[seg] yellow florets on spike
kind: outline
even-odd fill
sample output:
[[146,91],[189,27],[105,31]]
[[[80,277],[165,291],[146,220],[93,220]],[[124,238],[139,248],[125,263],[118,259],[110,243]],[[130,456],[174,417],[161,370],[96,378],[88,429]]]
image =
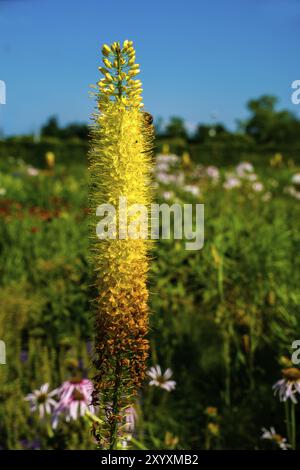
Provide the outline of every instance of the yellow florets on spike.
[[[103,61],[105,67],[99,67],[100,72],[104,75],[104,79],[100,80],[98,84],[101,92],[108,96],[111,101],[114,101],[118,98],[122,98],[123,103],[129,107],[137,107],[142,108],[143,104],[140,99],[141,89],[134,84],[141,81],[132,79],[140,73],[140,68],[139,64],[135,63],[135,52],[132,41],[125,40],[122,47],[119,42],[114,42],[111,46],[105,45],[102,48],[102,52],[104,56]],[[102,103],[100,103],[100,108],[101,110]],[[114,87],[110,87],[111,83]]]
[[99,240],[96,235],[96,226],[99,220],[96,216],[96,209],[100,204],[109,203],[117,208],[121,197],[125,197],[129,208],[133,204],[142,204],[149,209],[151,202],[151,179],[153,136],[152,116],[142,111],[142,85],[140,80],[134,78],[139,72],[139,65],[135,63],[135,52],[132,41],[125,40],[122,46],[117,42],[102,47],[104,65],[99,68],[104,77],[98,83],[97,101],[98,109],[94,117],[94,124],[91,131],[91,149],[89,155],[89,170],[91,183],[90,196],[91,215],[92,260],[96,274],[95,285],[99,294],[96,300],[96,312],[95,365],[97,372],[94,382],[94,403],[101,405],[106,417],[105,424],[94,433],[103,448],[114,448],[120,431],[120,423],[123,408],[131,404],[132,398],[139,388],[145,376],[148,347],[146,336],[148,329],[148,303],[147,274],[149,269],[148,254],[151,244],[150,240],[142,238],[138,239],[124,238]]

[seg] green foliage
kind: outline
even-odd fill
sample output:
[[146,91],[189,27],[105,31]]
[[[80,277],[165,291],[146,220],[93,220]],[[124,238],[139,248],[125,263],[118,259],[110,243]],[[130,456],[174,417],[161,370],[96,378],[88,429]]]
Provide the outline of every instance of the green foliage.
[[[213,404],[222,410],[222,444],[224,448],[253,448],[263,423],[280,423],[280,414],[275,414],[271,388],[278,374],[278,359],[281,355],[290,354],[292,341],[300,336],[299,295],[298,291],[300,260],[297,252],[300,240],[298,223],[300,212],[299,203],[283,197],[276,191],[273,201],[266,203],[259,197],[252,198],[247,190],[226,192],[218,187],[204,193],[204,199],[206,216],[205,229],[205,248],[200,251],[184,251],[182,242],[160,242],[157,248],[153,269],[152,324],[153,331],[152,350],[154,361],[174,368],[178,387],[170,399],[173,409],[171,414],[159,407],[154,419],[156,434],[172,430],[182,437],[186,447],[203,447],[203,409]],[[153,402],[149,399],[148,417],[153,421]],[[177,417],[173,426],[170,422],[175,413]],[[236,420],[240,420],[239,431],[236,427]]]
[[169,122],[166,127],[165,133],[168,138],[186,138],[187,136],[187,131],[185,127],[184,120],[181,118],[177,116],[172,116],[174,117],[171,117]]
[[[138,402],[139,422],[133,445],[146,448],[197,448],[252,449],[263,446],[259,439],[262,426],[273,426],[284,435],[283,413],[279,403],[273,398],[271,386],[279,377],[279,357],[291,355],[291,342],[300,337],[299,292],[300,270],[299,243],[300,203],[284,191],[296,169],[259,167],[258,176],[265,186],[263,193],[255,193],[246,180],[240,188],[225,191],[222,185],[225,169],[221,170],[220,182],[215,184],[202,174],[203,170],[193,167],[186,170],[186,183],[200,186],[202,196],[196,197],[177,185],[160,185],[157,197],[162,202],[165,191],[172,191],[179,202],[205,202],[205,246],[201,251],[185,251],[183,241],[162,240],[157,243],[153,256],[151,275],[151,362],[172,368],[177,385],[172,393],[146,385]],[[6,191],[0,198],[0,339],[6,340],[7,365],[0,365],[0,444],[2,448],[95,448],[86,422],[67,423],[51,437],[37,416],[30,413],[23,396],[48,381],[51,388],[57,387],[73,373],[74,365],[83,373],[92,376],[89,342],[92,334],[88,299],[92,298],[91,271],[88,263],[87,184],[85,167],[80,165],[67,169],[62,166],[31,176],[25,163],[7,160],[0,173],[0,187]],[[218,418],[210,423],[205,410],[210,406],[218,407]]]
[[63,128],[60,126],[56,117],[52,115],[48,120],[41,128],[41,137],[52,137],[60,139],[78,139],[87,140],[89,133],[87,124],[73,123],[68,125]]
[[248,120],[240,122],[240,128],[245,131],[246,134],[253,138],[257,144],[277,144],[277,145],[289,143],[299,145],[300,141],[300,120],[291,112],[286,110],[276,111],[276,105],[278,101],[276,97],[268,95],[264,95],[257,99],[250,100],[247,105],[250,115]]
[[62,140],[56,137],[43,137],[39,140],[35,139],[32,137],[11,137],[0,143],[0,156],[1,166],[6,164],[8,159],[13,159],[16,161],[22,161],[40,168],[46,168],[46,163],[45,158],[46,152],[50,151],[55,154],[56,160],[59,164],[71,166],[80,164],[84,165],[88,148],[88,143],[77,138],[66,140]]

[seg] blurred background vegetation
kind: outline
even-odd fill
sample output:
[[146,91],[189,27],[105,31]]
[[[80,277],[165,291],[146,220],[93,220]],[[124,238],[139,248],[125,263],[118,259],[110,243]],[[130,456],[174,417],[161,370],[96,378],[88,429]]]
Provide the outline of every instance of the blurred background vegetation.
[[[160,152],[164,144],[168,144],[170,151],[180,155],[185,151],[190,152],[193,161],[204,164],[215,164],[225,166],[237,163],[243,159],[250,159],[260,165],[268,158],[278,152],[284,154],[286,158],[298,162],[300,157],[300,120],[289,110],[279,109],[277,98],[271,95],[264,95],[256,99],[249,100],[247,106],[249,117],[245,120],[237,120],[236,131],[228,130],[222,123],[216,121],[216,117],[212,116],[214,122],[208,124],[200,123],[192,133],[188,131],[182,118],[177,116],[171,117],[169,121],[165,123],[162,118],[156,118],[154,122],[156,133],[156,151]],[[64,127],[60,126],[57,118],[53,115],[41,128],[39,135],[30,135],[12,136],[1,139],[0,156],[8,155],[15,157],[21,156],[26,161],[38,166],[44,163],[42,156],[47,151],[55,151],[56,158],[59,163],[85,163],[88,146],[88,125],[84,123],[72,123]]]
[[[272,385],[280,376],[280,368],[289,364],[292,342],[300,337],[300,274],[299,187],[291,182],[300,165],[300,122],[290,111],[278,110],[276,97],[264,96],[248,102],[249,118],[239,123],[235,132],[229,131],[222,123],[200,124],[193,134],[189,134],[181,117],[174,117],[166,124],[160,119],[156,119],[156,154],[176,154],[178,159],[164,171],[165,177],[161,177],[161,169],[157,169],[157,201],[201,202],[205,204],[205,247],[200,251],[186,251],[182,241],[160,240],[154,248],[150,283],[151,297],[151,357],[148,365],[160,364],[163,369],[171,367],[177,386],[171,393],[145,385],[136,405],[139,417],[135,433],[137,445],[150,448],[208,449],[215,448],[247,449],[264,448],[260,438],[262,426],[275,426],[281,434],[285,433],[283,410],[277,399],[273,398]],[[7,343],[7,364],[0,367],[0,447],[9,449],[50,448],[95,448],[87,422],[65,423],[54,435],[46,432],[38,417],[30,413],[23,396],[48,381],[53,389],[73,374],[92,377],[91,359],[93,338],[90,301],[93,296],[93,277],[88,260],[88,217],[86,157],[88,146],[88,126],[74,123],[62,128],[54,116],[42,126],[39,136],[11,136],[0,140],[0,337]],[[238,186],[227,190],[225,182],[237,176],[236,166],[244,160],[253,164],[253,179],[240,177]],[[211,177],[211,165],[218,177]]]

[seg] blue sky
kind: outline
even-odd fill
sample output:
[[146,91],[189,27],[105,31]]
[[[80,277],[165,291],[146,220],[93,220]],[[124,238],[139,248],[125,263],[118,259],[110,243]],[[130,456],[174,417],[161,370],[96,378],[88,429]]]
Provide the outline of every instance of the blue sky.
[[41,124],[51,115],[57,115],[62,125],[71,121],[87,121],[93,108],[93,100],[88,96],[89,84],[96,82],[99,76],[98,68],[101,60],[100,45],[117,40],[132,39],[135,43],[138,61],[141,65],[145,107],[155,116],[161,116],[165,119],[172,115],[182,115],[191,130],[197,122],[212,122],[212,113],[217,113],[218,119],[233,129],[235,125],[235,119],[246,116],[245,102],[264,93],[271,93],[280,97],[280,106],[291,109],[300,117],[300,105],[296,106],[291,104],[291,81],[300,78],[299,56],[300,52],[300,0],[148,0],[105,1],[99,0],[0,0],[0,79],[7,83],[7,104],[0,106],[0,127],[7,134],[16,133],[37,132]]

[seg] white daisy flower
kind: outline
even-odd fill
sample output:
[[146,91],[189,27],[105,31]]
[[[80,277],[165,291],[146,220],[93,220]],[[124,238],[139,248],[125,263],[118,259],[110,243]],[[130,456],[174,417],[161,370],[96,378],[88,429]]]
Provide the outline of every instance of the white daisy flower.
[[163,163],[161,162],[168,163],[172,163],[170,164],[176,163],[179,161],[179,157],[177,155],[173,154],[166,155],[162,154],[158,154],[156,158],[157,163]]
[[159,172],[168,172],[169,170],[169,163],[167,162],[161,161],[156,164],[156,171]]
[[280,401],[286,401],[289,399],[296,404],[297,400],[296,395],[300,393],[300,370],[294,367],[290,367],[282,370],[283,378],[275,383],[272,387],[275,395],[278,393]]
[[238,176],[243,177],[248,174],[254,172],[254,168],[252,164],[249,162],[242,162],[236,166],[236,171],[238,175]]
[[297,191],[294,186],[289,186],[284,189],[284,192],[290,194],[290,195],[298,200],[300,200],[300,191]]
[[260,182],[255,182],[254,184],[253,182],[252,188],[255,192],[259,192],[263,191],[264,187],[262,183]]
[[149,383],[150,386],[154,386],[159,387],[169,392],[175,389],[176,385],[176,383],[174,380],[170,380],[173,374],[172,370],[169,367],[163,374],[160,366],[156,364],[156,366],[151,367],[147,374],[150,378],[151,379]]
[[52,397],[58,394],[56,389],[48,393],[49,385],[50,384],[46,383],[41,386],[40,390],[35,390],[31,393],[28,394],[25,398],[26,401],[29,401],[30,405],[31,412],[38,411],[41,419],[43,419],[46,414],[49,415],[52,413],[52,409],[57,406],[57,402]]
[[293,175],[292,178],[292,183],[296,185],[300,185],[300,173],[297,173]]
[[38,169],[31,166],[28,166],[27,170],[27,174],[30,176],[37,176],[39,174],[39,170]]
[[166,191],[162,193],[163,199],[167,200],[174,199],[175,195],[173,191]]
[[177,179],[175,175],[171,174],[168,174],[164,172],[158,172],[156,176],[157,180],[161,183],[165,184],[176,183]]
[[281,450],[287,450],[291,447],[288,443],[286,438],[284,438],[279,434],[277,434],[273,426],[270,429],[262,428],[263,435],[262,433],[261,439],[271,440],[272,441],[279,446]]
[[252,174],[245,174],[243,178],[251,182],[255,182],[257,179],[258,178],[256,174],[254,173],[250,173]]
[[223,185],[224,189],[228,190],[229,189],[237,188],[241,186],[241,181],[237,178],[233,176],[228,176],[226,180]]
[[185,191],[190,193],[195,196],[199,196],[200,194],[200,190],[198,186],[192,185],[185,185],[184,188]]

